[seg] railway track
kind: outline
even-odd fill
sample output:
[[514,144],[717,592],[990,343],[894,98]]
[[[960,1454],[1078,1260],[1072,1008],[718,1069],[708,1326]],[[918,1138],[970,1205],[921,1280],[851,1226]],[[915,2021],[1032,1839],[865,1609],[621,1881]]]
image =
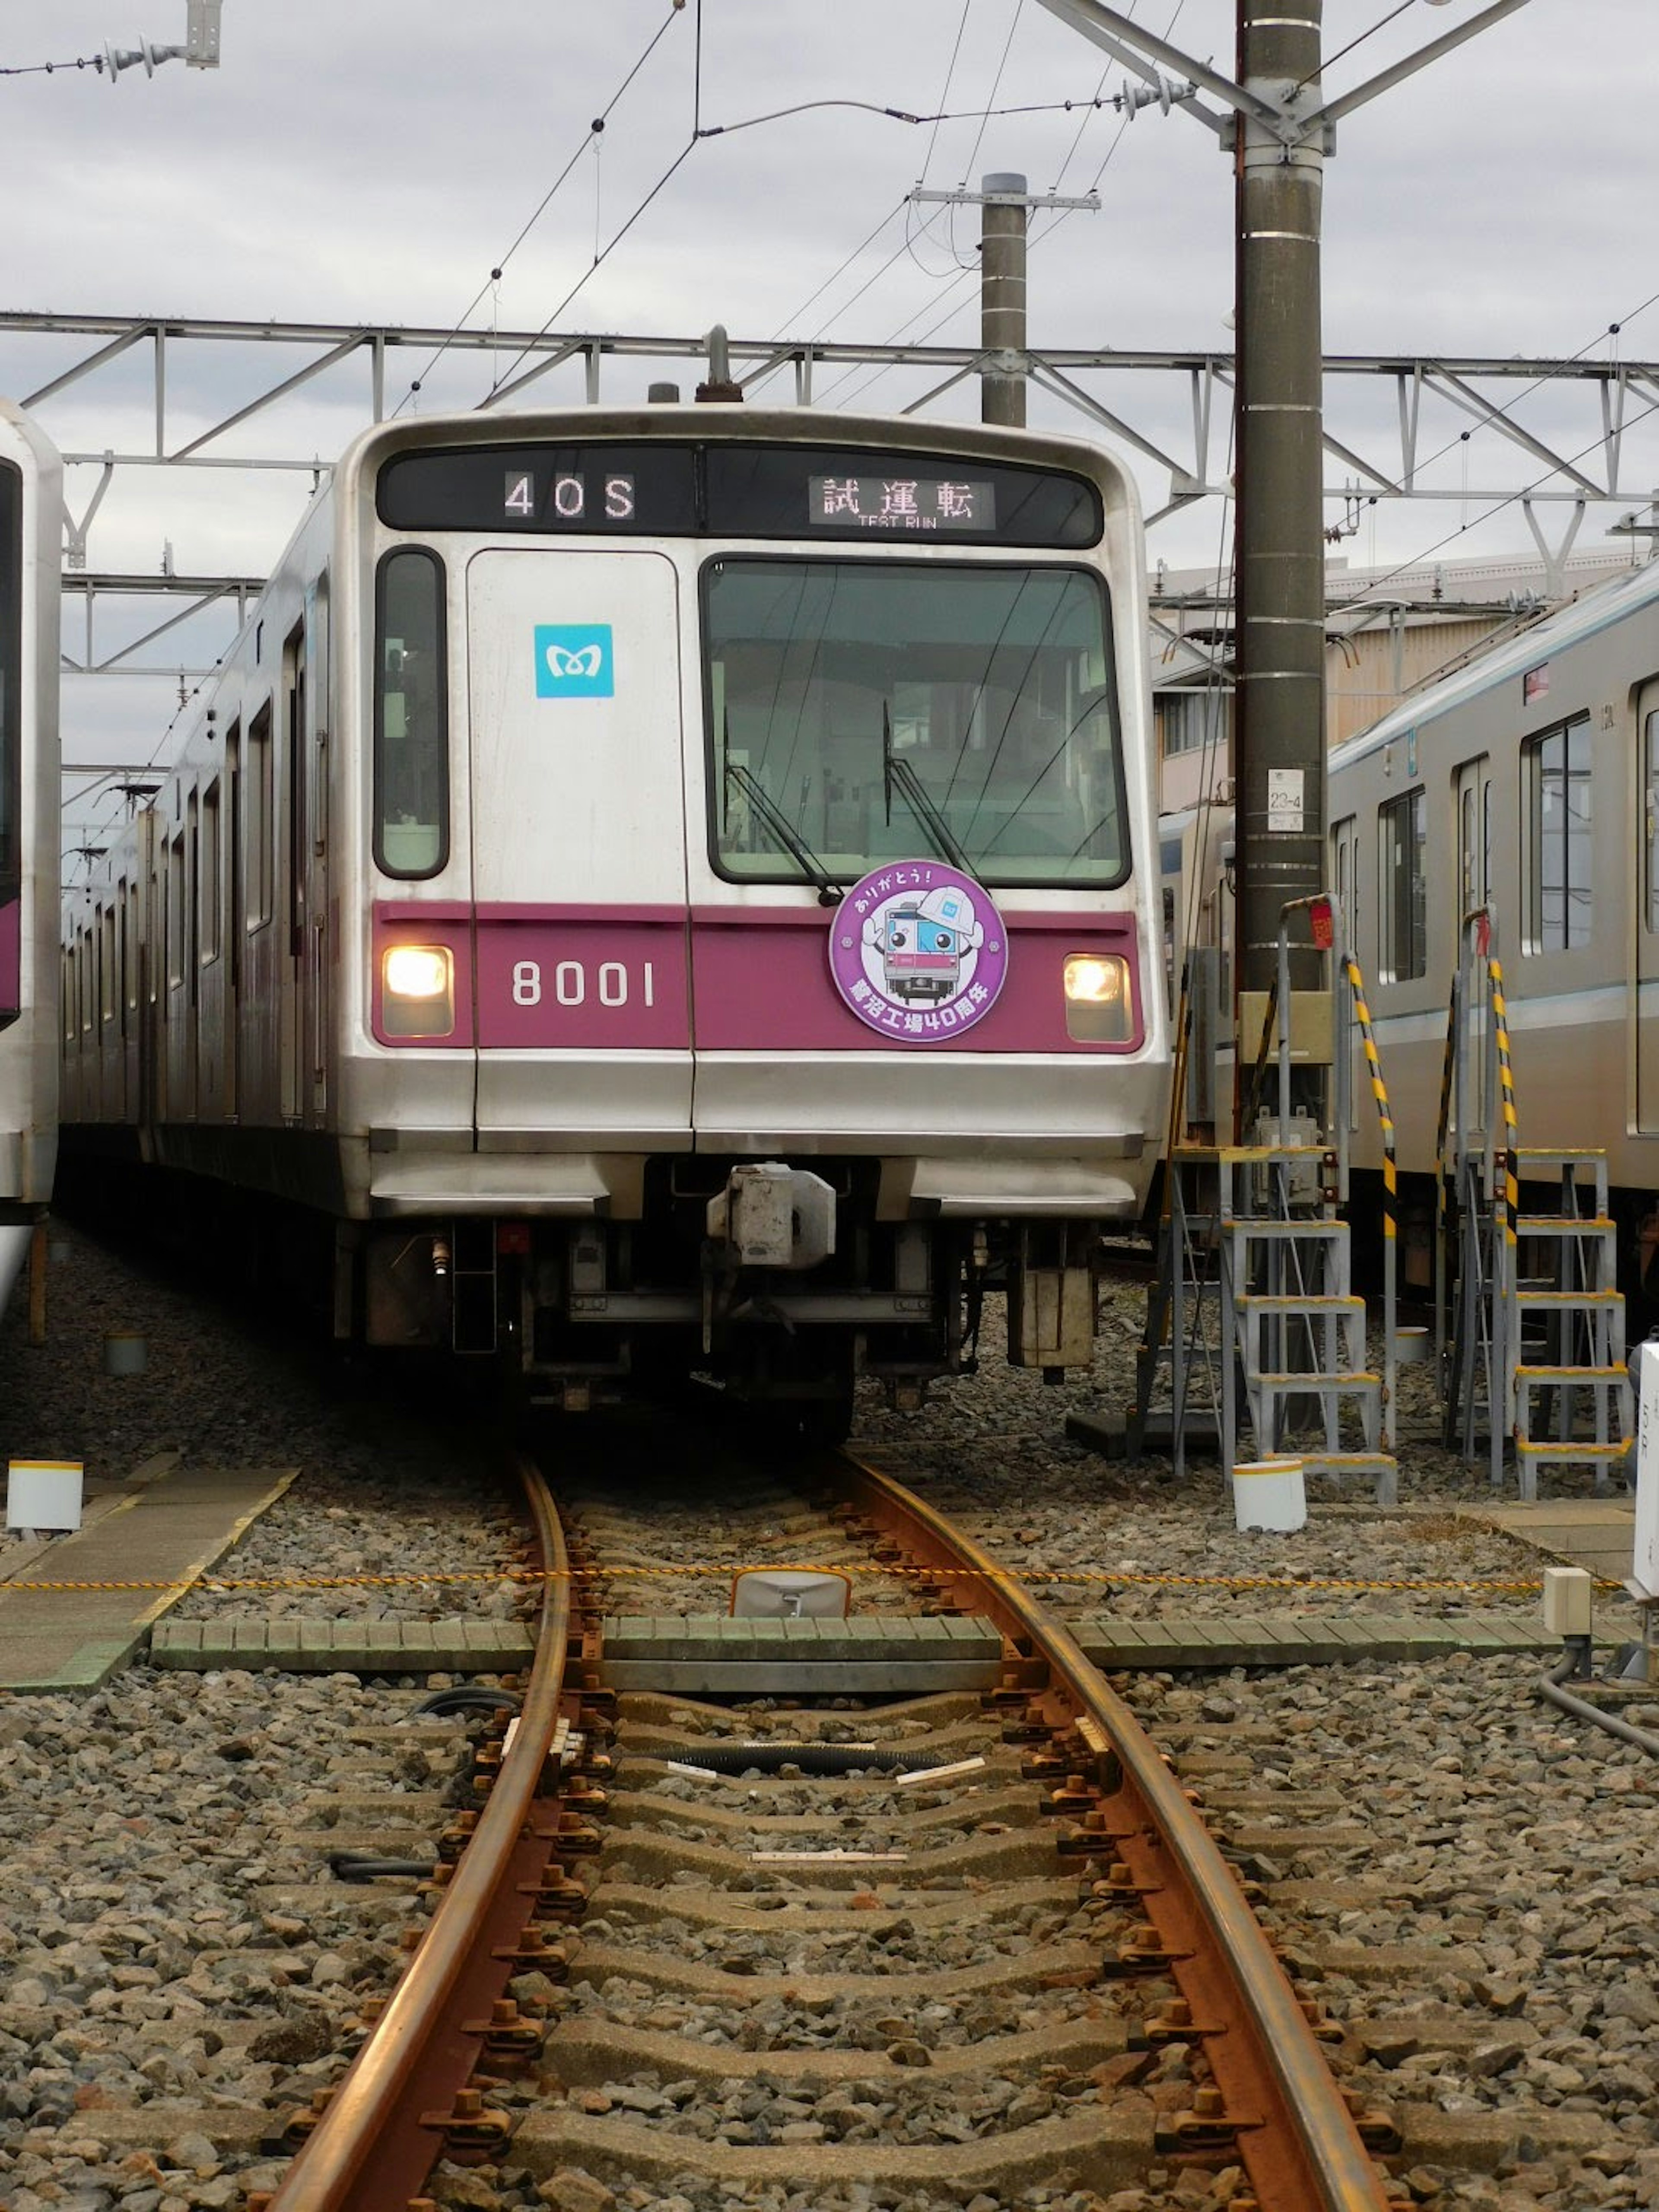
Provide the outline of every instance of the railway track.
[[672,2189],[678,2176],[720,2186],[731,2203],[777,2186],[938,2188],[941,2201],[1060,2202],[1068,2190],[1165,2189],[1196,2169],[1212,2177],[1218,2203],[1295,2212],[1386,2207],[1390,2189],[1328,2063],[1317,2011],[1294,1990],[1231,1868],[1163,1757],[1062,1628],[1011,1575],[886,1476],[837,1462],[841,1540],[905,1573],[938,1609],[989,1616],[1004,1642],[1000,1685],[982,1699],[946,1694],[878,1710],[739,1713],[639,1691],[616,1700],[598,1682],[604,1561],[573,1563],[545,1486],[526,1465],[544,1596],[536,1660],[475,1823],[452,1839],[430,1923],[402,1979],[337,2089],[319,2098],[270,2212],[388,2212],[428,2193],[434,2165],[507,2166],[544,2185],[580,2174],[594,2188]]

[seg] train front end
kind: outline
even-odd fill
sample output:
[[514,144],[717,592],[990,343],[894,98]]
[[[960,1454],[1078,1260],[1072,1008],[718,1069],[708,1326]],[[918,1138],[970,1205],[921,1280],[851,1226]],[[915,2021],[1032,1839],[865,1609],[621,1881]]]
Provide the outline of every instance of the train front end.
[[343,1066],[342,1126],[358,1133],[362,1229],[350,1255],[372,1337],[509,1354],[539,1396],[576,1406],[631,1381],[695,1370],[830,1430],[844,1423],[858,1375],[878,1376],[902,1405],[965,1363],[987,1287],[1006,1288],[1011,1356],[1056,1374],[1089,1361],[1100,1228],[1141,1214],[1164,1117],[1169,1060],[1158,921],[1141,555],[1133,490],[1116,463],[1070,440],[714,405],[400,426],[371,434],[340,478],[362,643],[358,845],[370,868],[353,995],[363,1024]]

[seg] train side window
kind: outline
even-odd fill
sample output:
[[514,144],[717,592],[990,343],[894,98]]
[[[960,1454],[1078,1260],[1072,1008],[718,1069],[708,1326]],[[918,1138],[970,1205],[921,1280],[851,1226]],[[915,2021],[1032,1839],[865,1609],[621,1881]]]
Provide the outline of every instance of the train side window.
[[1592,919],[1592,799],[1589,717],[1583,716],[1528,743],[1522,749],[1523,905],[1523,947],[1528,953],[1577,949],[1590,942]]
[[407,547],[391,551],[382,559],[377,574],[374,742],[374,858],[383,873],[405,878],[430,877],[447,865],[448,836],[447,679],[443,564],[427,549]]
[[221,908],[222,866],[221,786],[216,777],[207,787],[202,800],[198,901],[201,965],[210,965],[219,957],[221,948]]
[[1332,891],[1339,905],[1342,919],[1342,938],[1348,952],[1358,957],[1358,817],[1346,817],[1333,824],[1329,833]]
[[1378,980],[1394,983],[1419,978],[1426,973],[1426,794],[1420,787],[1378,809]]
[[169,988],[176,987],[183,981],[186,923],[186,865],[185,837],[181,832],[168,846],[167,867],[168,911],[167,972]]
[[1644,716],[1644,802],[1646,830],[1647,876],[1646,899],[1649,933],[1659,933],[1659,708],[1654,708]]
[[99,908],[98,1014],[100,1034],[113,1019],[116,1006],[115,944],[116,921],[114,907],[111,905]]
[[246,882],[246,909],[245,926],[249,933],[270,922],[272,914],[273,874],[274,766],[271,740],[272,709],[268,699],[249,723],[247,736],[248,753]]

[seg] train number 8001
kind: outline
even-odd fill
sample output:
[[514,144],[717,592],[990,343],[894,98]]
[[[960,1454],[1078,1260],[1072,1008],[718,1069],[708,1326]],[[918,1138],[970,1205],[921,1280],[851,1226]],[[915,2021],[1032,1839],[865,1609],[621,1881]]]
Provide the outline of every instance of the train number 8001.
[[622,961],[604,961],[593,968],[580,960],[564,959],[552,966],[550,989],[541,961],[526,960],[515,963],[512,973],[512,995],[514,1005],[526,1007],[538,1006],[548,999],[560,1006],[575,1008],[592,1004],[617,1010],[634,1003],[650,1007],[655,1005],[654,963],[646,960],[636,971]]

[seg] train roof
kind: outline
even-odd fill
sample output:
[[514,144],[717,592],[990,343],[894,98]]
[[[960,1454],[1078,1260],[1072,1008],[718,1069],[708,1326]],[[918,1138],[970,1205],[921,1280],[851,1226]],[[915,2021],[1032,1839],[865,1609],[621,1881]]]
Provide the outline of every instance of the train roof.
[[1547,660],[1554,654],[1621,622],[1659,599],[1659,559],[1598,586],[1522,632],[1493,645],[1462,669],[1408,698],[1377,721],[1332,750],[1328,765],[1333,769],[1353,765],[1374,752]]

